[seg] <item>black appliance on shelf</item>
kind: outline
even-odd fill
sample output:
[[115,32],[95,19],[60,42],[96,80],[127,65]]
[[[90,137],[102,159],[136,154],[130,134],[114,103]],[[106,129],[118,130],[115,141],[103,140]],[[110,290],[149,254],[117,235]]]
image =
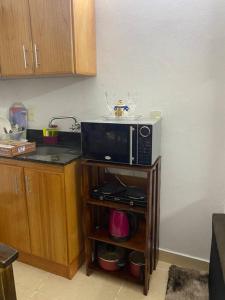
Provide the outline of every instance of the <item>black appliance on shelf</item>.
[[110,201],[123,203],[132,206],[146,207],[147,203],[146,201],[147,197],[146,193],[141,189],[137,187],[132,187],[120,185],[119,183],[114,182],[112,183],[107,183],[97,187],[92,188],[91,191],[91,197],[95,199],[101,200],[105,200]]
[[154,164],[154,163],[160,155],[161,124],[161,119],[156,120],[145,120],[129,121],[125,120],[119,121],[112,121],[100,120],[81,122],[82,156],[86,159],[108,162],[133,165],[150,166]]

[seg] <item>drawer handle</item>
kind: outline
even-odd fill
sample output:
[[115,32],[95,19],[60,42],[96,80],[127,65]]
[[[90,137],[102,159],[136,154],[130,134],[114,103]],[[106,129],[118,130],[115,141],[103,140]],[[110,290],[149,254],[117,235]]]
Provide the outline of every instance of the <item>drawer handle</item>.
[[35,58],[35,62],[36,68],[39,68],[40,64],[38,58],[38,54],[39,50],[36,44],[34,44]]
[[23,45],[23,51],[24,65],[24,66],[26,70],[28,66],[27,59],[27,53],[28,51],[25,47],[25,45]]

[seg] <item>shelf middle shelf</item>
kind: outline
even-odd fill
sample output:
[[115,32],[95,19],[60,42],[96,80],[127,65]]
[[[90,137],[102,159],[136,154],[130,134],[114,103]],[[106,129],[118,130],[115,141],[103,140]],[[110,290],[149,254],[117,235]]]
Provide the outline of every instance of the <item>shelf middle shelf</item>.
[[92,198],[88,198],[90,199],[87,199],[86,203],[90,205],[100,206],[105,207],[117,209],[134,212],[142,214],[146,214],[147,212],[147,208],[143,207],[139,207],[135,206],[134,207],[127,204],[125,204],[118,202],[102,200],[97,200]]
[[110,238],[108,231],[104,229],[97,229],[88,236],[88,238],[94,240],[103,242],[121,247],[137,251],[145,253],[145,232],[141,230],[138,231],[132,238],[127,241],[122,242],[118,242]]

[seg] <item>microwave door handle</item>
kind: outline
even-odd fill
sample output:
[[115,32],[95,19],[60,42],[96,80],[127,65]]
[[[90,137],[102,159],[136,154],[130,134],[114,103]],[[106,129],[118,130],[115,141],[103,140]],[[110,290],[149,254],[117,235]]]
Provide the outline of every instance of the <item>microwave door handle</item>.
[[129,164],[132,165],[133,163],[133,133],[134,129],[131,125],[130,128],[130,139],[129,154]]

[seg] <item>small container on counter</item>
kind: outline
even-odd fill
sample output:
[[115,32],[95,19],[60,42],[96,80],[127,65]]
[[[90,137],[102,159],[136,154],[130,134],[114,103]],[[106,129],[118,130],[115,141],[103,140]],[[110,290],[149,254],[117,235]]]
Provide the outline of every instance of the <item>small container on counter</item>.
[[48,144],[53,145],[58,143],[58,128],[56,125],[55,127],[49,128],[44,128],[43,131],[43,142],[44,144]]

